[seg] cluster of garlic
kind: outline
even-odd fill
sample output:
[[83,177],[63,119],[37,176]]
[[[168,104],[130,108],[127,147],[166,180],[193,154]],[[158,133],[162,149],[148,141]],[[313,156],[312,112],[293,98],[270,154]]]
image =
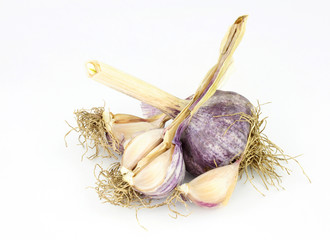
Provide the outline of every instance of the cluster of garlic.
[[[106,132],[105,136],[109,145],[120,144],[123,153],[119,170],[123,180],[135,190],[146,198],[157,199],[166,197],[174,191],[179,191],[184,199],[188,199],[199,206],[210,207],[226,204],[236,184],[240,160],[229,165],[217,168],[204,173],[188,183],[182,184],[185,174],[185,167],[180,139],[181,135],[193,114],[213,95],[220,83],[224,74],[230,63],[232,55],[241,40],[245,29],[246,15],[238,18],[229,30],[221,45],[220,56],[217,63],[208,73],[191,99],[181,103],[181,112],[173,112],[173,117],[158,113],[145,119],[125,114],[114,114],[104,111],[101,118]],[[134,95],[115,86],[118,84],[123,85],[123,76],[115,78],[120,75],[116,69],[92,60],[87,66],[89,76],[95,80],[107,84],[107,78],[112,77],[112,88],[122,91],[129,95]],[[138,85],[128,88],[132,91],[144,91],[139,89],[138,81],[135,81]],[[161,101],[178,102],[178,99],[167,99],[163,96]],[[175,119],[168,126],[164,127],[166,122],[171,117]],[[162,106],[158,106],[161,111]]]

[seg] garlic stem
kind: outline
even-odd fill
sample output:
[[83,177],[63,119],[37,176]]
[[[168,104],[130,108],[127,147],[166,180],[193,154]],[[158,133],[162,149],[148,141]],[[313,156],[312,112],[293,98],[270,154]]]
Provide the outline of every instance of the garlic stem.
[[96,61],[89,61],[86,65],[88,75],[90,78],[118,91],[130,96],[155,107],[174,118],[183,108],[186,104],[186,100],[182,100],[160,89],[137,78],[127,74],[117,69],[100,62]]
[[[178,98],[164,91],[133,76],[127,74],[106,64],[96,61],[91,61],[86,64],[89,77],[107,86],[157,108],[168,115],[173,118],[189,103],[189,101]],[[240,16],[229,29],[220,46],[220,56],[216,65],[211,68],[197,91],[202,91],[206,86],[208,78],[212,76],[222,77],[231,63],[231,56],[241,40],[243,35],[244,35],[247,16]],[[206,97],[203,101],[196,102],[200,107],[205,101]],[[209,91],[210,92],[216,90],[214,85]]]

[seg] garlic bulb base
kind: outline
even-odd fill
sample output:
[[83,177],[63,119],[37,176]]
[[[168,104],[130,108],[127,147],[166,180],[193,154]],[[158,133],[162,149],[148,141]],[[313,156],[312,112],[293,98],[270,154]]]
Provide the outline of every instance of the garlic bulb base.
[[[96,107],[89,110],[83,110],[85,109],[75,111],[76,120],[78,127],[72,129],[79,132],[80,136],[78,138],[81,144],[85,146],[89,150],[95,150],[94,154],[93,154],[87,158],[92,159],[100,156],[103,157],[108,157],[117,159],[117,155],[122,154],[123,148],[112,133],[107,131],[103,117],[104,108],[100,107],[98,108]],[[105,154],[103,153],[105,149]]]
[[178,187],[178,191],[180,191],[185,197],[189,192],[189,188],[188,184],[184,183],[186,184],[182,184],[182,185]]
[[120,170],[121,175],[122,173],[123,179],[123,180],[129,184],[129,185],[133,185],[133,172],[130,170],[124,167],[121,167]]

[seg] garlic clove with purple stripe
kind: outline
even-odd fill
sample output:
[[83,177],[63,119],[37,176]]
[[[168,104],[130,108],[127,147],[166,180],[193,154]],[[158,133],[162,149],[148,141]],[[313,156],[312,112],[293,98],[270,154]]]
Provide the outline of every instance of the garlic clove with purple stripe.
[[185,173],[185,168],[181,148],[173,145],[170,148],[156,157],[148,164],[135,174],[134,171],[129,170],[122,166],[120,171],[123,175],[123,180],[130,184],[132,188],[146,196],[152,197],[154,199],[166,197],[171,191],[181,183],[184,177]]
[[154,198],[162,198],[166,196],[176,187],[180,184],[184,177],[185,173],[185,169],[181,145],[180,143],[172,143],[175,136],[177,128],[181,125],[181,123],[189,113],[188,108],[165,129],[156,129],[145,132],[132,139],[127,145],[125,149],[121,163],[120,171],[123,177],[123,180],[129,184],[134,190],[146,196]]
[[206,207],[210,207],[223,206],[227,204],[232,194],[237,182],[240,161],[236,161],[235,163],[221,167],[216,168],[209,171],[197,177],[190,182],[182,185],[177,188],[183,195],[183,196],[199,206]]
[[149,192],[154,190],[161,185],[164,180],[166,176],[167,170],[169,167],[171,162],[174,146],[169,149],[157,157],[149,164],[137,174],[136,175],[132,180],[132,184],[134,185],[137,190],[144,192]]

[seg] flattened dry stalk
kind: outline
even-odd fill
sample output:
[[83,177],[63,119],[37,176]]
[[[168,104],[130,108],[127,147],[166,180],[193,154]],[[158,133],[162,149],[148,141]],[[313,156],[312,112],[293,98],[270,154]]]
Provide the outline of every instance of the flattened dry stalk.
[[177,204],[180,203],[184,205],[187,211],[187,205],[185,201],[181,198],[180,192],[175,189],[167,198],[161,201],[150,198],[133,189],[132,186],[123,179],[123,176],[120,171],[120,163],[117,162],[110,165],[109,169],[104,169],[98,164],[95,166],[94,173],[96,180],[97,180],[95,189],[97,192],[100,199],[107,203],[127,208],[134,208],[138,210],[146,208],[155,208],[167,205],[169,209],[175,216],[170,216],[176,218],[178,215],[183,216],[187,216],[184,214],[179,212],[177,208]]
[[163,112],[166,113],[173,118],[180,112],[182,108],[186,105],[187,101],[178,98],[160,89],[137,78],[123,72],[104,63],[93,60],[86,63],[86,67],[88,75],[90,78],[107,86],[125,94],[157,108]]
[[[89,110],[78,110],[74,112],[76,119],[78,127],[74,129],[80,133],[79,142],[86,148],[86,152],[84,153],[82,157],[87,153],[89,149],[95,149],[95,153],[87,158],[92,159],[100,156],[103,157],[112,157],[117,159],[117,156],[114,154],[121,154],[123,150],[120,144],[113,134],[107,131],[102,115],[104,111],[103,107],[96,107]],[[100,155],[103,149],[106,151],[106,155]]]
[[282,177],[277,171],[280,169],[290,175],[291,170],[283,165],[288,163],[289,159],[296,162],[302,170],[304,174],[310,182],[310,180],[296,158],[285,154],[283,150],[271,141],[268,138],[263,132],[266,126],[266,118],[260,119],[261,112],[259,102],[257,107],[251,106],[251,115],[244,113],[239,113],[227,115],[215,116],[213,117],[223,117],[235,115],[240,115],[240,118],[231,124],[229,128],[236,122],[243,121],[249,122],[251,127],[246,146],[241,155],[242,156],[242,160],[240,164],[239,175],[241,179],[245,173],[246,177],[246,181],[249,180],[256,190],[263,194],[257,189],[252,180],[254,179],[254,174],[257,173],[268,191],[268,186],[272,186],[278,189],[278,187],[284,189],[281,185]]

